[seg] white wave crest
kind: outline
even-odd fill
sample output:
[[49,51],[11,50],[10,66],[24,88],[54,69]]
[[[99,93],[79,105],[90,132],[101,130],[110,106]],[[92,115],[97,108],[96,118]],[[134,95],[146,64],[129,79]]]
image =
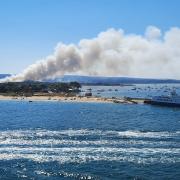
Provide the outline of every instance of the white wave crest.
[[125,161],[137,163],[152,163],[156,162],[167,163],[175,163],[180,162],[180,146],[178,143],[180,132],[151,132],[129,131],[112,131],[90,130],[84,129],[78,130],[74,130],[69,130],[52,131],[42,130],[16,130],[0,131],[0,160],[27,159],[40,162],[53,161],[57,161],[60,163],[67,163],[74,162],[81,163],[91,161]]

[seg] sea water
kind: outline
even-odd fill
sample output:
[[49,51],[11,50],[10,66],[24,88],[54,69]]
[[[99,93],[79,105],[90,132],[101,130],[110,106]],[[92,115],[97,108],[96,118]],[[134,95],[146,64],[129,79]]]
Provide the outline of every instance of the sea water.
[[100,179],[104,180],[123,179],[180,179],[180,108],[172,108],[139,104],[135,105],[104,103],[53,102],[49,101],[43,102],[13,101],[0,101],[0,179],[53,179]]

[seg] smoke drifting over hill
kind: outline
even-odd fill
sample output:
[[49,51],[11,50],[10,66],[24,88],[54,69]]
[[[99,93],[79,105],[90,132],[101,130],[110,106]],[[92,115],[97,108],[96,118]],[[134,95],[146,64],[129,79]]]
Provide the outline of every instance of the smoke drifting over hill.
[[113,76],[129,76],[134,77],[157,78],[171,78],[180,79],[180,28],[174,27],[162,34],[160,29],[150,25],[146,30],[144,35],[130,34],[125,34],[123,30],[108,29],[106,32],[102,32],[92,39],[83,39],[77,44],[66,44],[60,43],[57,45],[53,54],[27,67],[22,73],[6,78],[5,81],[43,80],[48,79],[52,79],[65,74],[79,74],[90,75]]

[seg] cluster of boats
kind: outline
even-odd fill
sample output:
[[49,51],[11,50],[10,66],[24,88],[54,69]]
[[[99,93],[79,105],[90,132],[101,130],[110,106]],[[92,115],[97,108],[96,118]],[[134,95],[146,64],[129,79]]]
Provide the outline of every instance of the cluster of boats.
[[[173,92],[170,87],[169,87],[166,85],[159,88],[157,87],[151,87],[149,86],[143,89],[144,91],[147,91],[156,90],[156,92],[161,93],[165,93],[169,95],[152,96],[151,98],[149,98],[144,100],[144,103],[155,105],[167,106],[180,107],[180,97],[176,92],[175,87],[171,88],[173,89]],[[139,88],[135,87],[130,90],[132,90],[138,92],[140,91],[138,90],[142,90],[142,88]]]
[[[135,91],[138,95],[139,97],[139,93],[143,93],[144,96],[149,98],[147,99],[144,98],[144,102],[145,103],[154,105],[169,106],[180,107],[180,95],[177,94],[176,91],[180,87],[171,87],[167,85],[161,86],[151,86],[139,87],[135,85],[134,86],[126,91]],[[95,92],[95,94],[99,95],[102,93],[107,92],[120,91],[120,89],[114,88],[103,89],[99,88],[101,89],[97,89],[93,92]],[[84,92],[88,93],[86,91],[90,91],[92,97],[92,89],[89,89]],[[154,94],[158,94],[158,95],[152,96]],[[166,94],[164,95],[159,95],[160,94]],[[142,97],[141,94],[140,97]],[[142,99],[143,99],[143,98],[139,98]]]

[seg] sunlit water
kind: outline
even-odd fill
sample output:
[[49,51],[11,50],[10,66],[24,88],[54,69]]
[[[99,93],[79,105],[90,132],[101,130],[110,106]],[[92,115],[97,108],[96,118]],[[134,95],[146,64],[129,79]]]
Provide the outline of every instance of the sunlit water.
[[180,108],[170,108],[139,104],[141,105],[132,105],[104,103],[82,103],[50,102],[34,102],[30,103],[25,101],[0,101],[0,179],[104,179],[180,179]]

